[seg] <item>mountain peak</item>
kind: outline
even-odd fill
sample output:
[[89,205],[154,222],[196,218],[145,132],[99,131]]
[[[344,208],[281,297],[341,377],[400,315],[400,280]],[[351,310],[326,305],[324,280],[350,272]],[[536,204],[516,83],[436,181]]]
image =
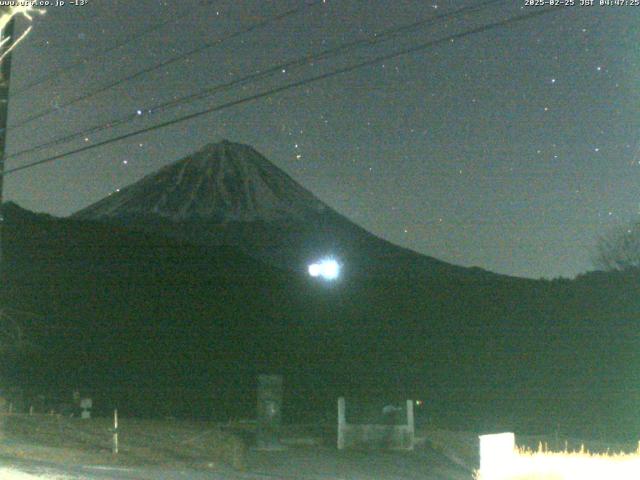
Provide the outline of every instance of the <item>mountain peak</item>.
[[312,212],[323,211],[327,206],[250,146],[225,140],[208,144],[196,152],[147,176],[135,183],[76,213],[75,218],[99,220],[111,218],[158,217],[175,221],[208,220],[218,223],[264,221],[274,221],[294,217],[302,220]]

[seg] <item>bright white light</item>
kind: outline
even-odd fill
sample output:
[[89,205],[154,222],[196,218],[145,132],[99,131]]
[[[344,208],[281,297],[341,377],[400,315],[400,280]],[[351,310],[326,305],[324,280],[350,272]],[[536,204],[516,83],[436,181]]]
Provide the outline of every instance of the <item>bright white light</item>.
[[323,276],[328,279],[334,279],[338,277],[339,273],[339,267],[338,263],[334,260],[330,260],[323,263]]
[[611,478],[617,480],[634,480],[640,478],[640,452],[624,453],[591,454],[582,447],[580,452],[551,452],[542,450],[542,446],[535,452],[516,448],[513,433],[480,436],[480,459],[481,467],[475,478],[482,480],[488,480],[524,478],[554,478],[570,480],[599,480],[603,478]]
[[54,477],[48,475],[46,476],[37,475],[37,476],[22,472],[13,469],[5,468],[0,468],[0,478],[7,480],[52,480],[55,478],[63,478],[58,476]]
[[[4,48],[11,41],[10,37],[4,35],[5,29],[13,17],[17,15],[22,15],[29,20],[32,20],[31,13],[45,14],[45,11],[41,9],[36,9],[30,5],[26,5],[22,6],[5,6],[0,8],[0,49],[0,62],[20,43],[21,43],[31,30],[31,25],[16,39],[13,42],[8,48]],[[31,2],[22,2],[26,4]]]
[[315,263],[309,265],[308,270],[310,276],[315,277],[321,277],[326,280],[333,280],[339,277],[340,271],[340,266],[336,260],[332,259],[325,259]]
[[319,264],[315,263],[310,265],[309,265],[308,269],[310,276],[314,277],[318,277],[320,275],[322,268]]

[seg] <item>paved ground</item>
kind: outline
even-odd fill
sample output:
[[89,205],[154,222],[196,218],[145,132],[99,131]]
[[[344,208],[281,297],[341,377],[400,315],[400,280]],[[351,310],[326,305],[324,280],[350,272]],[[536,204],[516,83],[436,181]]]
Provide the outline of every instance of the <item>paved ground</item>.
[[211,471],[204,469],[181,470],[158,467],[131,468],[82,465],[73,466],[13,459],[0,459],[0,465],[8,470],[0,471],[2,480],[138,480],[262,480],[266,479],[333,480],[472,480],[472,474],[470,470],[454,463],[446,457],[423,445],[412,452],[368,452],[348,451],[340,452],[330,447],[300,447],[274,452],[263,452],[251,451],[249,455],[249,472],[239,472],[228,469]]

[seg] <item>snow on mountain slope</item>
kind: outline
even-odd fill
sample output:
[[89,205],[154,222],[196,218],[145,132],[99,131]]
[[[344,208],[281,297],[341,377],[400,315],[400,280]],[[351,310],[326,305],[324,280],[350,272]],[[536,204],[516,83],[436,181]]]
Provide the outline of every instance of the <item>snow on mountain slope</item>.
[[174,221],[209,220],[219,224],[231,222],[251,222],[259,220],[270,222],[288,218],[303,219],[314,213],[322,212],[328,207],[251,147],[245,145],[224,141],[216,144],[210,144],[199,151],[152,174],[135,183],[76,213],[74,217],[80,219],[101,219],[148,216],[157,216]]

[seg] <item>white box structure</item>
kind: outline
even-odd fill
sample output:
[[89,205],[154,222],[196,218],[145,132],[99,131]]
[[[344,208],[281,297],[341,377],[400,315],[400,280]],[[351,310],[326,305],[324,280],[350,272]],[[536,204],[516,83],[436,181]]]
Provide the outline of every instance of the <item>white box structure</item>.
[[483,435],[479,437],[480,443],[480,470],[483,478],[499,479],[507,476],[512,466],[514,457],[516,453],[515,434],[511,432],[506,433]]

